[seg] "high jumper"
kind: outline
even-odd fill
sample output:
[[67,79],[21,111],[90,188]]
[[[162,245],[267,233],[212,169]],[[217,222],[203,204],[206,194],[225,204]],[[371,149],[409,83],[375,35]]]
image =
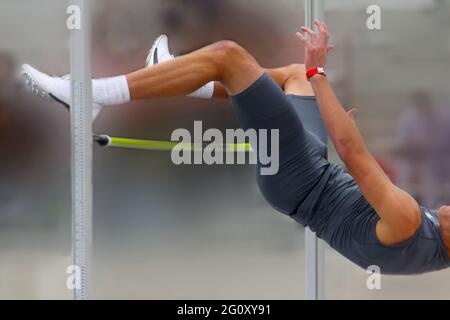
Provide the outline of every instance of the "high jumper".
[[[315,20],[318,34],[305,26],[301,29],[309,35],[309,41],[300,32],[296,35],[306,48],[305,65],[292,65],[278,69],[263,69],[244,48],[232,41],[222,41],[176,58],[169,53],[166,37],[159,37],[147,60],[148,67],[123,76],[92,81],[95,117],[104,106],[120,104],[136,100],[189,95],[202,98],[229,98],[242,128],[260,130],[279,130],[279,172],[274,175],[258,175],[257,180],[262,193],[270,205],[280,212],[289,216],[302,225],[307,226],[339,253],[364,269],[376,264],[384,274],[420,274],[450,267],[450,206],[444,206],[437,210],[421,206],[411,195],[394,185],[370,153],[353,119],[354,109],[347,113],[337,99],[324,73],[328,54],[332,48],[329,44],[329,33],[325,23]],[[28,65],[23,65],[22,70],[34,92],[68,105],[70,100],[70,83],[68,79],[49,76]],[[346,169],[327,160],[325,142],[321,134],[320,122],[305,116],[319,109],[323,122]]]

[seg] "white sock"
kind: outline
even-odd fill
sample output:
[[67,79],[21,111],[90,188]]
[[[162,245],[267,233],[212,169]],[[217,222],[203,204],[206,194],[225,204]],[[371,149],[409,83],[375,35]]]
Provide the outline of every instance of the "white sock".
[[[115,77],[100,79],[96,79],[92,81],[93,101],[103,106],[118,105],[126,103],[130,101],[130,93],[126,76]],[[213,97],[215,84],[213,82],[209,82],[196,91],[188,95],[188,97],[206,99],[210,99]]]
[[213,96],[215,87],[214,82],[210,82],[208,83],[196,91],[188,95],[188,97],[206,99],[211,99]]
[[98,79],[92,80],[92,85],[93,101],[98,104],[105,106],[118,105],[126,103],[130,101],[130,93],[126,76],[119,76],[110,78]]
[[[62,100],[65,100],[70,101],[70,81],[56,81],[56,92],[54,93],[58,93],[59,98],[60,97],[65,97],[67,98]],[[94,102],[92,106],[92,118],[94,122],[102,110],[103,106],[103,105]],[[62,77],[62,79],[69,80],[69,75]],[[92,80],[95,81],[97,80]]]

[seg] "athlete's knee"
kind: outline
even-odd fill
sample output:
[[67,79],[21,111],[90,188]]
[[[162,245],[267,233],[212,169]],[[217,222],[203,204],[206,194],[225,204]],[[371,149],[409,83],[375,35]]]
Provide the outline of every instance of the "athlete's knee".
[[224,40],[216,43],[211,46],[212,54],[212,58],[216,66],[223,70],[232,70],[237,68],[241,69],[246,67],[244,66],[253,66],[257,63],[252,56],[241,46],[237,43],[233,41],[228,40]]
[[227,58],[232,58],[234,57],[243,55],[248,54],[246,50],[236,42],[229,40],[224,40],[215,43],[212,45],[212,49],[214,50],[220,55]]

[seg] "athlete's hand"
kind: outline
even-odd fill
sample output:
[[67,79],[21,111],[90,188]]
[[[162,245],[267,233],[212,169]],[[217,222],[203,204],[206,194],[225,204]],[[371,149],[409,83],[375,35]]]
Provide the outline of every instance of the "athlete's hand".
[[301,30],[305,32],[310,36],[310,41],[298,31],[296,35],[299,39],[305,46],[306,50],[305,61],[305,66],[307,70],[309,70],[320,67],[325,67],[328,53],[330,51],[335,47],[329,44],[329,40],[330,36],[326,24],[316,19],[314,23],[317,27],[319,34],[317,34],[311,29],[306,27],[302,27]]

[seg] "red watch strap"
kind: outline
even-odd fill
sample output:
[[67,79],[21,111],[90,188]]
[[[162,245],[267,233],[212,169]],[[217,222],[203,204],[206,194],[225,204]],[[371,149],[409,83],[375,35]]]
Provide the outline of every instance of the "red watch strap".
[[319,74],[323,76],[326,76],[326,74],[324,70],[324,68],[313,68],[315,69],[308,70],[306,74],[307,79],[309,80],[315,75]]

